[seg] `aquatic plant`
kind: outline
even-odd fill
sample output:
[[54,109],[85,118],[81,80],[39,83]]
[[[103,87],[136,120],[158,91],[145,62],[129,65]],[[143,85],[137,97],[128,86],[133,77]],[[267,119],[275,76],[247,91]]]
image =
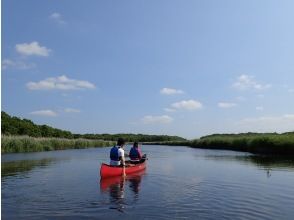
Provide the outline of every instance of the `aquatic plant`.
[[153,144],[185,146],[188,146],[196,148],[217,149],[223,149],[241,151],[264,154],[273,154],[294,155],[294,132],[289,132],[281,134],[273,133],[255,133],[233,134],[216,134],[202,137],[199,139],[188,141],[177,141],[163,142],[151,143]]
[[54,138],[35,137],[25,136],[13,136],[1,135],[1,152],[4,153],[30,152],[45,151],[57,150],[72,149],[77,149],[93,147],[100,147],[111,146],[115,144],[115,142],[111,141],[98,140],[78,139]]

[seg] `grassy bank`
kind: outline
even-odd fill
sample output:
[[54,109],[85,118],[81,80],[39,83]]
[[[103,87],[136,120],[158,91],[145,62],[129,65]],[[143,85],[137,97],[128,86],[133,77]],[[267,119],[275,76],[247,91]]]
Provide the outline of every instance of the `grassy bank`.
[[158,142],[152,144],[173,145],[184,146],[188,146],[196,148],[217,149],[221,149],[241,151],[254,153],[265,154],[271,154],[294,155],[294,133],[276,134],[252,134],[224,134],[207,136],[202,138],[190,141],[168,142]]
[[32,152],[43,151],[59,150],[70,149],[79,149],[93,147],[101,147],[110,146],[115,144],[115,142],[111,141],[96,140],[80,139],[76,139],[54,138],[38,138],[26,136],[11,136],[1,135],[1,152],[4,153]]

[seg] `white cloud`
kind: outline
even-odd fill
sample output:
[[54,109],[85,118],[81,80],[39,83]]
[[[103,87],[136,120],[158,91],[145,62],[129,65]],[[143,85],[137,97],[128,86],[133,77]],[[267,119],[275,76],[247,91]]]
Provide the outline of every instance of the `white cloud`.
[[40,46],[38,42],[35,41],[31,43],[16,44],[15,49],[16,47],[16,51],[22,55],[31,56],[29,55],[44,56],[49,56],[49,54],[51,50],[43,46]]
[[223,102],[219,102],[218,105],[218,107],[223,108],[231,108],[237,106],[237,104],[235,103]]
[[48,17],[53,20],[59,24],[66,24],[66,23],[63,19],[61,14],[56,12],[53,13]]
[[294,93],[294,88],[293,88],[290,86],[286,84],[283,84],[282,87],[288,91],[290,93]]
[[261,84],[255,81],[254,77],[244,74],[238,77],[236,82],[234,84],[233,82],[233,87],[240,90],[248,90],[252,89],[257,90],[262,90],[270,88],[272,86],[269,84]]
[[57,113],[51,110],[41,110],[37,111],[34,111],[29,114],[40,116],[44,116],[53,117],[57,116]]
[[164,95],[171,95],[178,94],[182,94],[185,93],[181,90],[179,90],[171,88],[164,88],[160,90],[160,93]]
[[29,69],[35,67],[35,64],[31,63],[26,63],[22,61],[13,60],[9,59],[6,59],[2,60],[2,66],[1,64],[2,70],[4,70],[9,68],[18,69]]
[[67,113],[80,113],[80,110],[79,109],[67,108],[63,110]]
[[169,112],[175,112],[177,110],[170,108],[165,108],[164,111]]
[[172,104],[171,107],[175,109],[194,110],[201,109],[203,107],[202,103],[198,102],[200,101],[192,100],[182,100],[184,101],[177,102]]
[[256,109],[258,111],[263,111],[265,109],[261,106],[257,106]]
[[158,116],[154,116],[148,115],[149,116],[145,116],[140,120],[145,124],[167,124],[172,122],[173,120],[174,119],[167,115]]
[[277,116],[265,116],[254,118],[246,118],[242,120],[237,123],[238,128],[243,130],[243,131],[264,132],[281,132],[294,131],[294,114],[283,114],[285,115]]
[[63,76],[48,78],[47,79],[37,82],[28,82],[26,85],[28,89],[33,90],[71,90],[90,89],[94,89],[95,87],[95,85],[87,81],[78,80],[74,79],[70,79],[64,75],[61,75]]

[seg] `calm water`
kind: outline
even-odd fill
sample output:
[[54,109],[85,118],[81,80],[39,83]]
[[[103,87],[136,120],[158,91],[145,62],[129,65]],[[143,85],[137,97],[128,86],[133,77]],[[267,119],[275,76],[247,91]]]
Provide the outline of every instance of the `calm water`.
[[[101,162],[108,162],[109,148],[59,151],[35,153],[2,155],[2,219],[113,219],[117,218],[124,219],[253,219],[294,219],[294,159],[280,159],[254,156],[250,154],[227,151],[193,149],[184,147],[152,146],[143,146],[143,152],[147,153],[149,158],[146,171],[135,175],[129,176],[125,179],[117,178],[100,181],[99,170]],[[127,146],[127,151],[131,148]]]

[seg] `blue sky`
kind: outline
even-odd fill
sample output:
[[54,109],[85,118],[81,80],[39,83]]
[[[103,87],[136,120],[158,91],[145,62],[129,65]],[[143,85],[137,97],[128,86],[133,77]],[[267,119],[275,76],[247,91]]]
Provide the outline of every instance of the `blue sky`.
[[74,1],[2,0],[2,105],[2,110],[12,115],[31,119],[38,124],[44,124],[78,133],[136,133],[177,135],[189,138],[215,133],[260,132],[282,132],[294,130],[294,8],[294,1],[180,1],[144,1],[140,0],[126,1]]

